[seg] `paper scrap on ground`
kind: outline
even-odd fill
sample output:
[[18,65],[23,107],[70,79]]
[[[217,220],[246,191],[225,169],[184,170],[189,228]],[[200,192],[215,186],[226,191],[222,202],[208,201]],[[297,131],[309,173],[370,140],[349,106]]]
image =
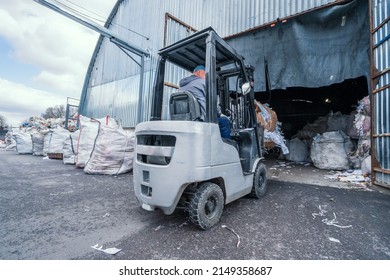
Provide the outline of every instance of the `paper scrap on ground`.
[[122,249],[115,248],[115,247],[104,249],[103,250],[103,246],[100,246],[99,248],[99,244],[97,244],[93,246],[90,247],[99,251],[100,251],[104,252],[108,254],[114,255],[118,253],[118,252],[122,250]]
[[[327,219],[329,218],[322,219],[322,222],[326,224],[327,225],[334,226],[336,227],[345,229],[346,228],[352,228],[352,225],[343,226],[338,224],[337,218],[335,213],[333,213],[334,218],[331,220]],[[326,207],[326,205],[319,205],[319,207],[318,207],[320,211],[319,213],[312,213],[312,214],[314,220],[317,216],[324,217],[327,212],[325,209]]]
[[319,208],[320,212],[318,213],[312,213],[313,219],[317,218],[315,217],[318,216],[325,216],[326,211],[327,212],[324,208],[327,206],[325,205],[323,206],[319,205]]
[[236,235],[238,239],[236,247],[238,248],[240,243],[240,236],[231,228],[225,225],[220,226],[223,228],[226,228],[232,232]]
[[337,172],[331,175],[325,175],[325,178],[332,180],[337,180],[343,182],[347,182],[361,185],[372,182],[370,181],[372,180],[368,177],[363,175],[361,170],[359,169],[351,172],[345,171],[347,172]]
[[333,242],[340,243],[341,244],[340,240],[337,239],[332,237],[329,237],[329,240]]
[[328,225],[330,225],[340,228],[352,228],[352,225],[344,226],[338,224],[337,218],[335,213],[333,213],[334,217],[335,218],[331,220],[327,219],[328,218],[322,220],[322,222]]

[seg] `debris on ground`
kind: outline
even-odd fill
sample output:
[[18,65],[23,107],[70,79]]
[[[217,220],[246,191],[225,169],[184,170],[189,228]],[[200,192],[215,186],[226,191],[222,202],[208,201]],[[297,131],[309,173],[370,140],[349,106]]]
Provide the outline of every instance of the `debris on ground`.
[[122,249],[115,248],[115,247],[103,249],[103,246],[100,246],[99,248],[99,244],[97,244],[93,246],[90,247],[96,250],[104,252],[108,254],[114,255],[121,251]]
[[352,225],[342,226],[344,225],[339,225],[337,219],[336,215],[337,214],[333,213],[334,218],[331,220],[330,220],[327,218],[326,218],[321,221],[327,225],[332,226],[333,226],[344,229],[347,228],[352,228]]
[[161,229],[163,227],[160,225],[158,226],[155,228],[154,227],[154,231],[157,231]]
[[[344,229],[347,228],[352,228],[352,225],[346,225],[348,226],[340,225],[338,224],[337,217],[335,213],[333,211],[333,217],[335,218],[331,219],[325,218],[321,220],[324,224],[331,226],[333,226]],[[319,205],[319,207],[318,207],[320,211],[319,213],[312,213],[313,218],[314,220],[317,216],[321,217],[325,217],[327,212],[329,212],[325,209],[326,207],[326,205]]]
[[332,237],[328,237],[329,240],[333,242],[340,243],[341,244],[340,240],[337,239]]
[[236,246],[238,248],[240,244],[240,236],[231,228],[225,225],[220,226],[223,228],[225,228],[229,230],[235,234],[237,236],[238,240]]
[[345,182],[353,184],[359,187],[363,187],[365,188],[371,185],[371,180],[368,176],[363,174],[362,170],[358,169],[357,170],[353,170],[343,171],[333,172],[333,174],[329,175],[325,175],[325,178],[336,181]]

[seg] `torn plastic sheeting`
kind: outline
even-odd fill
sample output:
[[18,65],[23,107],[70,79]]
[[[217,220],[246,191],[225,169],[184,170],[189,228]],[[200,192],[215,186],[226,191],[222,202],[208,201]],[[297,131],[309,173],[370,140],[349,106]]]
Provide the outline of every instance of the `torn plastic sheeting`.
[[104,252],[108,254],[114,255],[121,251],[122,249],[115,248],[115,247],[103,249],[103,246],[100,246],[99,248],[99,244],[97,244],[93,246],[90,247],[96,250]]
[[[254,81],[262,81],[264,77],[264,56],[268,62],[271,89],[283,89],[291,87],[309,87],[316,88],[342,82],[347,79],[363,76],[370,80],[370,60],[367,54],[370,38],[370,26],[368,1],[350,1],[346,4],[333,6],[292,17],[285,24],[279,24],[274,28],[262,28],[226,39],[228,43],[232,47],[260,71],[254,71]],[[266,91],[265,83],[256,83],[254,91]],[[341,15],[346,17],[344,26],[340,27]],[[282,1],[286,3],[301,3],[304,1]],[[346,67],[346,65],[353,65],[353,67]],[[313,3],[321,1],[309,1]],[[271,1],[277,3],[281,1]]]

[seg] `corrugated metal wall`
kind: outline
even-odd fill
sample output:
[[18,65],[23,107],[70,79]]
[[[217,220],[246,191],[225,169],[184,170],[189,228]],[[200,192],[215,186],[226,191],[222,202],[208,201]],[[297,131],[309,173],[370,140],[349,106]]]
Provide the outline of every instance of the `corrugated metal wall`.
[[[142,108],[141,120],[148,120],[151,104],[150,95],[152,88],[158,50],[164,46],[164,40],[170,43],[191,34],[184,25],[173,20],[166,21],[166,12],[174,16],[174,17],[198,30],[211,26],[223,37],[231,35],[259,26],[277,19],[286,17],[328,4],[342,2],[346,0],[196,0],[188,1],[174,0],[119,0],[114,9],[106,25],[112,30],[124,37],[133,44],[150,51],[151,56],[145,60]],[[101,117],[108,115],[120,119],[124,127],[134,127],[137,122],[137,105],[140,82],[140,68],[135,61],[138,57],[131,57],[106,39],[101,38],[98,43],[87,74],[81,98],[80,111],[83,115],[91,117]],[[186,74],[182,71],[177,71],[170,67],[169,82],[175,84]],[[167,96],[172,91],[173,87],[167,87]],[[164,32],[167,24],[168,34]]]
[[390,188],[390,0],[373,0],[371,3],[371,9],[372,15],[371,20],[372,46],[372,67],[371,71],[372,81],[372,93],[371,97],[373,113],[372,116],[373,132],[372,130],[373,141],[372,145],[373,149],[373,180],[375,184],[381,185]]

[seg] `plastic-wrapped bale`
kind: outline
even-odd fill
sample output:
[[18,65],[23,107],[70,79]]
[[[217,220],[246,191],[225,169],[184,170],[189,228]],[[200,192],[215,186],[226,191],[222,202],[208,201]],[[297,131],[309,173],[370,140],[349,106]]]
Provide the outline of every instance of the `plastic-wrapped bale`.
[[32,144],[31,135],[28,133],[23,132],[19,132],[13,135],[13,136],[16,142],[16,150],[18,154],[32,154]]
[[57,127],[59,128],[49,130],[49,131],[50,132],[45,135],[45,140],[44,145],[46,145],[46,148],[47,156],[52,159],[63,159],[63,149],[64,141],[69,137],[70,133],[69,131],[60,127]]
[[308,147],[306,143],[298,138],[294,138],[289,141],[288,141],[287,145],[289,152],[286,156],[287,161],[300,162],[305,162],[309,161],[310,156]]
[[80,131],[78,130],[69,135],[69,137],[64,141],[63,152],[63,163],[66,164],[75,164],[76,162],[77,148],[77,144],[79,136]]
[[34,132],[36,133],[31,134],[32,146],[32,154],[35,156],[43,156],[44,139],[44,135],[43,134],[39,132]]
[[134,154],[134,132],[125,130],[119,125],[117,127],[101,125],[99,129],[99,133],[90,158],[87,163],[84,169],[84,172],[90,174],[96,174],[115,175],[129,172],[132,170]]
[[97,138],[100,124],[103,124],[107,126],[112,126],[117,127],[117,122],[113,119],[107,116],[108,117],[97,119],[93,119],[79,115],[80,132],[78,141],[76,161],[76,166],[80,168],[84,168],[91,155],[95,142]]
[[314,138],[312,143],[310,155],[314,166],[320,169],[339,170],[346,170],[350,168],[351,164],[349,157],[353,149],[353,145],[349,137],[342,131],[335,131],[333,132],[328,132],[318,135]]

